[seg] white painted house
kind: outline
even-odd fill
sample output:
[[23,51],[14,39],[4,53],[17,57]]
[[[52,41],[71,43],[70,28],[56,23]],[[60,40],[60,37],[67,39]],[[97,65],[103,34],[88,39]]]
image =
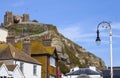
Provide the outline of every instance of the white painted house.
[[6,38],[8,34],[8,30],[3,28],[0,28],[0,41],[6,42]]
[[7,67],[6,66],[2,61],[0,64],[0,78],[3,77],[8,77],[9,76]]
[[23,74],[19,68],[19,66],[17,65],[7,65],[7,66],[2,62],[0,62],[0,78],[25,78]]
[[18,65],[17,64],[15,65],[6,65],[7,69],[8,69],[9,77],[18,78],[25,78]]
[[[24,52],[21,51],[17,49],[12,45],[8,43],[9,44],[4,43],[2,44],[0,44],[0,62],[3,62],[7,65],[17,65],[15,64],[19,65],[16,67],[17,68],[12,71],[12,73],[10,70],[9,73],[11,72],[12,76],[13,74],[14,78],[41,78],[41,65],[38,61],[34,59],[29,55]],[[24,76],[24,77],[19,74],[22,72]],[[18,66],[20,69],[19,71]],[[5,71],[5,68],[4,69]],[[21,72],[20,71],[21,69]],[[17,77],[18,76],[20,77]]]
[[95,69],[97,68],[93,67],[88,67],[90,68],[80,68],[76,70],[77,69],[74,70],[73,68],[72,71],[71,71],[65,75],[68,75],[61,78],[104,78],[100,75],[103,74],[99,71]]

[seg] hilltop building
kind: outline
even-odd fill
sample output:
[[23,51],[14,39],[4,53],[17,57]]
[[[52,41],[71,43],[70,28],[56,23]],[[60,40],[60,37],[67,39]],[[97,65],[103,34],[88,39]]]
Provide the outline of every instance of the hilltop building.
[[9,26],[9,25],[18,23],[23,22],[29,22],[30,20],[29,14],[23,14],[22,16],[11,13],[13,12],[7,11],[4,16],[4,24],[5,26]]
[[[25,78],[57,78],[58,76],[58,57],[56,49],[57,48],[51,47],[51,41],[52,41],[50,37],[46,35],[44,36],[43,41],[30,41],[30,39],[28,38],[21,40],[21,42],[18,41],[16,44],[15,39],[15,37],[13,32],[6,31],[7,36],[4,37],[4,41],[5,43],[0,44],[0,62],[4,62],[5,65],[15,65],[17,64],[20,68],[20,69],[23,74]],[[29,14],[23,14],[22,16],[13,14],[12,12],[8,11],[4,16],[4,26],[9,26],[13,24],[30,24],[35,22],[31,22],[29,18]],[[40,23],[36,23],[34,24],[38,24]],[[0,31],[4,32],[3,30]],[[62,76],[58,77],[60,78]]]

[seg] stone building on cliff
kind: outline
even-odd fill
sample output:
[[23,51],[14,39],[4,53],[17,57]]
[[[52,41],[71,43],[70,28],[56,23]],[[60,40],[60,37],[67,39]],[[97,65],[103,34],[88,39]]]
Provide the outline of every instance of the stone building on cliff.
[[4,25],[7,26],[11,25],[12,24],[23,22],[29,22],[30,20],[29,14],[23,14],[22,16],[11,13],[13,12],[7,11],[4,16]]

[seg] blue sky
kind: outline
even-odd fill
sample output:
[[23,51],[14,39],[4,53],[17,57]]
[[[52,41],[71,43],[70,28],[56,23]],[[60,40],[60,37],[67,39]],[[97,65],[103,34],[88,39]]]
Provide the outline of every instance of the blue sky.
[[100,32],[100,36],[102,41],[100,45],[98,47],[95,42],[96,36],[96,31],[98,23],[99,23],[104,20],[105,21],[110,21],[111,23],[112,28],[113,32],[113,65],[116,66],[120,66],[120,61],[119,63],[120,57],[119,58],[120,52],[120,43],[119,45],[120,37],[120,13],[119,6],[120,0],[1,0],[0,9],[0,23],[4,22],[3,21],[4,15],[6,11],[11,11],[15,14],[18,14],[23,15],[21,14],[26,13],[30,14],[30,19],[33,20],[35,19],[42,23],[52,24],[58,27],[59,32],[76,43],[84,47],[87,51],[91,52],[104,60],[107,66],[111,65],[110,64],[110,60],[109,53],[110,55],[109,46],[109,30],[105,30],[101,29]]

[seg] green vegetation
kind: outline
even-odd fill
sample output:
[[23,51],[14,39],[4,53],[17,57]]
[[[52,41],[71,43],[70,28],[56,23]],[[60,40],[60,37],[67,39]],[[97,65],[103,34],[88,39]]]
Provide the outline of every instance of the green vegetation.
[[61,71],[64,75],[70,71],[70,69],[61,61],[62,62],[58,62],[58,64],[60,68]]
[[46,25],[48,28],[48,30],[56,30],[56,26],[54,26],[51,24],[46,24]]
[[[91,57],[98,58],[95,55],[85,51],[85,49],[81,46],[78,45],[74,43],[70,40],[68,39],[58,32],[56,26],[54,26],[51,24],[15,24],[8,27],[4,27],[10,31],[16,32],[15,33],[16,38],[18,38],[22,35],[24,34],[24,36],[30,35],[39,34],[45,31],[46,29],[46,25],[49,31],[50,30],[53,34],[51,34],[52,36],[52,38],[59,36],[61,40],[61,41],[64,45],[63,50],[67,56],[68,62],[65,57],[65,59],[63,58],[61,58],[60,62],[58,64],[63,74],[64,72],[64,74],[68,73],[70,68],[72,67],[79,66],[80,68],[85,67],[89,67],[87,66],[91,63],[92,64],[94,64],[94,60],[96,59],[92,60],[90,59]],[[42,41],[43,36],[39,37],[37,37],[31,38],[31,41],[38,40],[38,41]],[[66,40],[73,45],[74,45],[74,47],[72,46],[65,45],[66,43],[67,45]],[[104,65],[102,61],[98,61],[100,65],[100,68]],[[20,42],[19,44],[15,45],[16,46],[20,49],[22,49]],[[38,50],[41,51],[39,50],[44,50],[43,48],[41,49],[33,48],[37,51],[34,52],[38,52]],[[47,50],[46,48],[46,51],[50,51],[52,50],[48,48]],[[36,44],[33,44],[34,47],[35,45],[38,46],[37,42]],[[77,56],[75,55],[77,52]],[[34,21],[38,22],[35,20],[34,20]],[[54,34],[55,33],[55,36]]]
[[56,34],[60,35],[59,34],[58,31],[55,25],[54,27],[52,24],[46,24],[48,28],[48,30],[54,30]]
[[89,60],[89,59],[85,57],[82,59],[84,59],[86,64],[88,64]]
[[5,28],[10,30],[8,31],[12,31],[16,33],[16,35],[22,35],[22,33],[25,35],[32,35],[41,33],[45,31],[43,26],[39,24],[16,24],[12,25],[8,27]]
[[71,66],[75,66],[78,65],[80,67],[86,67],[83,65],[79,62],[79,58],[75,56],[74,52],[71,51],[73,50],[70,50],[66,45],[65,47],[65,51],[68,55],[70,59]]

